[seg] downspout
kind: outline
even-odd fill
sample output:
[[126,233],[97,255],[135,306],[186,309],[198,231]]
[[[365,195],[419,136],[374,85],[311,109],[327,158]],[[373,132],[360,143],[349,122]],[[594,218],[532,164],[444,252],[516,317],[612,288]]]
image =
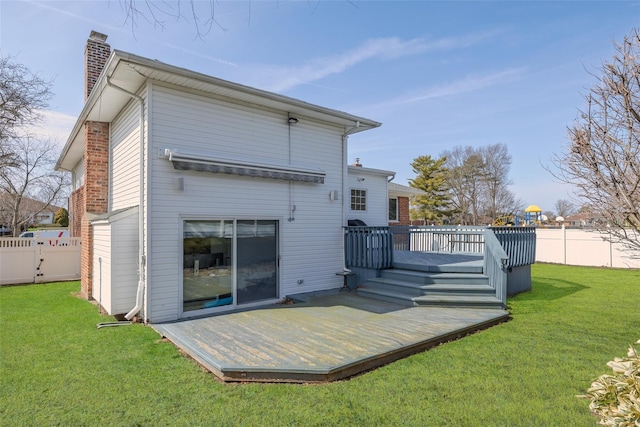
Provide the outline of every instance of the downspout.
[[[138,263],[139,268],[138,273],[139,278],[135,305],[125,316],[126,320],[131,320],[143,307],[146,284],[144,272],[146,267],[146,258],[144,248],[144,154],[144,142],[145,138],[144,127],[144,99],[140,96],[125,89],[113,84],[107,75],[106,82],[108,86],[121,91],[140,102],[140,131],[139,154],[139,198],[138,221],[138,242],[139,246]],[[147,320],[145,315],[145,322]]]
[[356,121],[353,127],[346,130],[342,137],[342,162],[343,168],[342,191],[342,233],[341,244],[343,264],[343,271],[347,270],[345,262],[345,247],[344,228],[347,224],[346,221],[346,213],[347,205],[346,201],[348,188],[348,164],[347,160],[348,152],[348,136],[356,129],[360,127],[360,122]]

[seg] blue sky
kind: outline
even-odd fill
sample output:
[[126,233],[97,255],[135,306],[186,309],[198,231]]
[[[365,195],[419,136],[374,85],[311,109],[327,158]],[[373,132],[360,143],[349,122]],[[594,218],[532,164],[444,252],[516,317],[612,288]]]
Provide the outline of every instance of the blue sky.
[[[569,197],[570,188],[557,183],[543,167],[567,143],[566,133],[595,78],[589,74],[614,54],[612,40],[619,41],[635,27],[640,27],[640,1],[537,2],[507,1],[409,1],[215,1],[215,23],[207,35],[197,39],[187,0],[180,3],[184,17],[177,19],[163,14],[164,28],[142,21],[133,30],[118,1],[0,1],[0,6],[0,50],[52,82],[54,95],[45,130],[63,144],[83,104],[83,48],[91,29],[107,34],[112,49],[117,49],[380,121],[383,127],[350,137],[349,158],[359,157],[364,166],[397,171],[396,183],[405,184],[414,177],[409,163],[419,155],[437,156],[455,146],[481,146],[504,142],[512,156],[512,191],[526,204],[537,204],[550,211],[557,199]],[[209,2],[195,1],[195,7],[205,10]],[[178,2],[169,0],[163,4],[175,7]]]

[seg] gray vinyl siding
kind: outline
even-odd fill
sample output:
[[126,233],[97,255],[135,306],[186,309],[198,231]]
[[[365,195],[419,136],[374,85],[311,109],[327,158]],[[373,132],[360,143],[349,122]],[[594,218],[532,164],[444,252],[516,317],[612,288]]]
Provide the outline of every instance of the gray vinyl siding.
[[93,285],[92,296],[110,314],[119,314],[126,313],[134,307],[138,280],[137,267],[138,244],[137,239],[137,209],[130,214],[111,223],[97,224],[93,226],[94,239],[93,272]]
[[113,313],[111,307],[112,304],[111,293],[111,248],[110,225],[98,225],[93,227],[93,276],[92,297],[109,313]]
[[[334,275],[343,265],[342,240],[342,200],[331,201],[328,194],[332,190],[342,191],[342,129],[300,117],[300,122],[289,129],[286,112],[266,111],[205,97],[179,92],[171,88],[155,86],[150,98],[149,204],[147,281],[148,285],[148,315],[152,323],[176,319],[181,315],[182,257],[182,222],[186,219],[277,219],[280,225],[280,296],[297,293],[341,287],[341,278]],[[166,148],[186,153],[285,165],[290,161],[293,166],[321,169],[326,172],[325,184],[295,182],[290,190],[290,181],[201,172],[174,170],[170,161],[157,154]],[[177,191],[174,180],[179,177],[184,178],[184,191]],[[290,221],[290,193],[295,207],[294,221]],[[291,148],[289,148],[289,131],[291,131]]]
[[137,209],[134,213],[111,224],[112,256],[114,261],[111,274],[113,295],[112,304],[112,314],[120,314],[129,312],[135,305],[135,301],[138,282],[137,266],[138,248],[138,216]]
[[111,128],[111,166],[110,170],[111,176],[111,201],[111,211],[126,207],[134,206],[139,204],[139,178],[140,164],[139,143],[140,135],[139,128],[140,120],[139,101],[132,101],[113,122]]
[[[387,181],[388,177],[379,174],[367,173],[365,171],[353,172],[350,170],[348,176],[348,193],[346,194],[347,210],[347,219],[359,219],[365,222],[369,226],[388,226],[388,212]],[[359,189],[366,190],[366,211],[352,211],[350,201],[351,189]],[[365,179],[362,181],[358,181],[359,177]]]

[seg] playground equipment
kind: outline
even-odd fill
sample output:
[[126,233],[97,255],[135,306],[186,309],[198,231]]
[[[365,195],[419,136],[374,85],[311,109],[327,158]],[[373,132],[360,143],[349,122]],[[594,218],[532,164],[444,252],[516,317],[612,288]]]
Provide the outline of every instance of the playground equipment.
[[521,217],[511,214],[505,214],[498,217],[493,221],[492,226],[498,227],[511,226],[517,226],[521,225],[522,221]]
[[535,205],[529,205],[525,210],[524,225],[530,226],[535,225],[540,226],[542,219],[542,210],[539,206]]

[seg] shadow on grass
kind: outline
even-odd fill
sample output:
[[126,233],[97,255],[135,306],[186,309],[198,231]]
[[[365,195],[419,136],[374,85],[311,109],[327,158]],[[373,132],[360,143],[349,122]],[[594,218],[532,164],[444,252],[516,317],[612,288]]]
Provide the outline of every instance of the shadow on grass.
[[563,298],[578,292],[584,289],[588,289],[588,287],[577,283],[556,278],[537,277],[532,283],[532,291],[530,292],[520,294],[513,298],[519,301],[550,301]]

